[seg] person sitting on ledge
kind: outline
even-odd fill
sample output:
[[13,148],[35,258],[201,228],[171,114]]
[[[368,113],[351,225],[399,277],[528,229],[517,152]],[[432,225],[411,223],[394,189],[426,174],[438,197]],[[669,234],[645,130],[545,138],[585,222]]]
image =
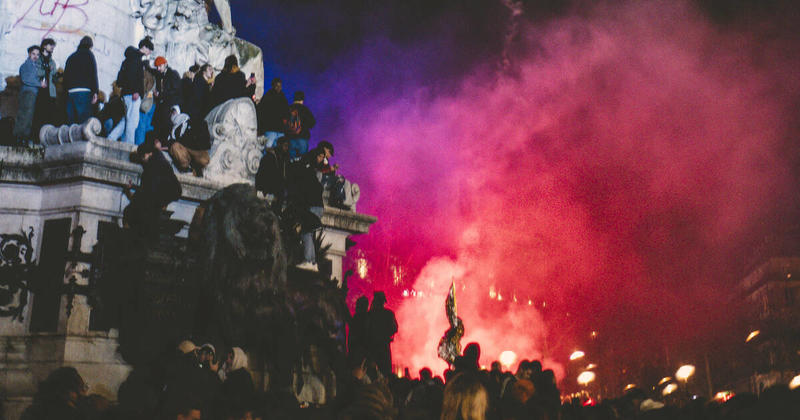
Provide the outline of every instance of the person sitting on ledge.
[[211,142],[207,124],[203,119],[192,120],[188,114],[178,112],[174,107],[171,119],[172,126],[166,144],[175,167],[182,172],[192,171],[195,176],[202,177],[203,170],[208,164],[210,160],[209,153]]
[[130,201],[123,213],[123,224],[127,227],[137,230],[147,237],[158,234],[158,224],[161,212],[170,203],[179,199],[182,192],[181,186],[174,173],[171,166],[158,148],[154,140],[144,142],[136,149],[135,158],[143,165],[143,171],[141,177],[141,186],[132,194],[133,185],[130,181],[123,191]]
[[327,141],[320,141],[316,148],[322,149],[325,153],[324,161],[319,170],[321,173],[321,183],[325,189],[330,192],[326,203],[330,206],[346,210],[350,210],[350,206],[344,203],[346,198],[345,191],[345,178],[336,172],[339,168],[338,164],[331,165],[328,159],[334,155],[334,149],[332,144]]

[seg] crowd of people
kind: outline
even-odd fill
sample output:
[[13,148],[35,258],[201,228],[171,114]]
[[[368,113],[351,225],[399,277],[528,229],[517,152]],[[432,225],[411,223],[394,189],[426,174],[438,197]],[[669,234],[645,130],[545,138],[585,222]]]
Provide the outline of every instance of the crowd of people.
[[167,419],[184,420],[213,419],[228,420],[281,419],[356,420],[580,420],[696,419],[726,420],[753,419],[800,419],[800,390],[791,390],[785,385],[769,387],[759,395],[739,394],[727,401],[692,398],[672,398],[664,402],[640,388],[627,389],[622,396],[613,399],[561,398],[554,372],[535,360],[521,360],[513,372],[505,369],[496,360],[487,371],[479,365],[481,351],[478,343],[469,343],[441,377],[426,368],[421,369],[414,378],[407,368],[401,377],[392,372],[389,344],[398,327],[393,312],[385,307],[385,295],[376,291],[371,308],[365,296],[358,299],[355,312],[349,321],[347,369],[337,381],[335,396],[323,405],[299,401],[292,389],[275,389],[265,392],[255,385],[245,350],[235,347],[221,353],[211,344],[197,345],[190,341],[180,342],[173,357],[147,373],[135,372],[120,386],[116,403],[97,395],[87,395],[88,386],[73,367],[56,368],[40,386],[32,404],[23,415],[24,420],[53,419]]
[[255,93],[256,81],[255,74],[245,77],[235,56],[228,56],[219,75],[209,63],[192,65],[181,77],[164,56],[151,57],[155,47],[151,38],[145,37],[137,45],[127,47],[109,98],[98,87],[97,64],[92,52],[93,39],[85,35],[60,72],[52,56],[56,44],[51,38],[28,48],[29,56],[20,68],[21,87],[14,133],[18,145],[37,143],[39,128],[44,124],[83,123],[93,116],[101,120],[105,137],[139,146],[132,158],[144,166],[141,185],[135,189],[131,184],[124,191],[132,203],[125,211],[125,225],[140,228],[149,234],[154,233],[160,210],[180,197],[181,189],[169,163],[179,172],[202,176],[204,168],[209,164],[212,141],[205,118],[211,109],[231,99],[251,98],[255,105],[259,134],[265,137],[265,149],[255,181],[256,187],[269,201],[276,214],[296,219],[301,230],[304,260],[299,264],[300,269],[318,270],[313,234],[321,225],[323,191],[328,190],[327,204],[347,210],[344,192],[345,180],[329,162],[334,153],[333,145],[325,140],[309,151],[310,132],[316,124],[315,116],[306,105],[304,91],[294,92],[292,104],[286,99],[280,78],[273,79],[269,90],[257,101]]
[[285,137],[289,144],[289,157],[298,161],[309,149],[310,134],[316,123],[314,115],[306,105],[304,91],[294,92],[292,104],[285,98],[280,78],[273,79],[270,88],[260,100],[256,99],[256,74],[245,77],[234,55],[228,56],[218,76],[208,62],[192,65],[181,77],[162,55],[151,59],[155,47],[151,38],[145,36],[136,47],[126,47],[120,68],[108,96],[99,90],[97,64],[92,50],[94,42],[90,36],[84,36],[61,70],[52,56],[57,43],[49,37],[28,48],[28,59],[20,66],[20,89],[17,114],[12,124],[15,143],[25,145],[39,143],[38,134],[43,124],[82,124],[91,117],[99,118],[103,126],[103,133],[107,138],[137,145],[143,144],[149,132],[167,148],[176,143],[182,145],[176,152],[169,151],[180,171],[192,171],[199,175],[208,161],[207,151],[210,146],[204,119],[210,110],[230,99],[245,97],[255,101],[258,124],[258,134],[266,136],[266,149],[274,147],[278,138]]

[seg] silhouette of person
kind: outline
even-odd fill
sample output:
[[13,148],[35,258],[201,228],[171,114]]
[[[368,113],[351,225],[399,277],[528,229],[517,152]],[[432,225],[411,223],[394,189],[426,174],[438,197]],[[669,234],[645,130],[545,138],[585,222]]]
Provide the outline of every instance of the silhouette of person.
[[348,340],[348,354],[351,360],[361,360],[366,357],[368,345],[368,309],[369,303],[367,297],[361,296],[356,300],[355,312],[350,320]]
[[368,314],[368,329],[369,333],[368,352],[370,359],[376,363],[380,371],[385,377],[392,373],[392,361],[390,344],[393,339],[393,335],[397,332],[398,327],[394,312],[384,307],[386,300],[384,292],[380,291],[376,291],[373,296],[372,304]]

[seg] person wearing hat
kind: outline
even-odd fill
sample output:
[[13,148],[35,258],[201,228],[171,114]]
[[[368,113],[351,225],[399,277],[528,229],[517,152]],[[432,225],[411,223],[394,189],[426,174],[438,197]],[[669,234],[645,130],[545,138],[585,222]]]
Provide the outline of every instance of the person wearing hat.
[[68,124],[83,124],[92,114],[91,104],[97,103],[98,83],[96,60],[91,50],[93,46],[93,39],[87,35],[82,38],[76,51],[69,56],[66,62],[63,76],[64,88],[68,91],[67,109],[66,107]]
[[182,87],[182,83],[179,74],[173,69],[169,67],[166,58],[162,56],[158,56],[155,60],[154,64],[156,68],[156,89],[155,87],[156,108],[153,120],[153,126],[159,138],[166,138],[171,127],[171,117],[174,107],[178,107],[178,112],[180,113]]

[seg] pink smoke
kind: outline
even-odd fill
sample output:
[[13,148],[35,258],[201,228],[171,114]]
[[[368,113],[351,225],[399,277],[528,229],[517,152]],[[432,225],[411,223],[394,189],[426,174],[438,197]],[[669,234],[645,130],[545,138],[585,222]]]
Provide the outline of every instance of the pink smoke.
[[[347,153],[336,153],[364,190],[359,209],[380,219],[368,238],[358,239],[367,255],[377,255],[367,284],[352,278],[350,286],[357,293],[387,289],[401,328],[392,347],[395,363],[414,372],[425,365],[439,372],[446,366],[436,355],[436,345],[447,327],[443,303],[451,280],[457,284],[458,311],[467,329],[463,342],[479,341],[483,351],[481,363],[487,365],[508,349],[524,358],[541,359],[561,377],[563,363],[571,350],[583,344],[587,331],[596,330],[633,352],[658,346],[662,341],[688,337],[714,327],[704,320],[716,319],[737,278],[733,273],[747,241],[761,234],[792,189],[791,157],[782,153],[791,128],[791,103],[798,98],[798,77],[785,46],[712,25],[691,7],[681,2],[638,2],[619,7],[601,7],[535,27],[521,27],[510,71],[480,70],[454,87],[433,92],[415,88],[412,80],[395,81],[404,87],[399,94],[361,98],[348,125],[336,137],[354,139]],[[380,54],[397,59],[354,67],[352,83],[370,83],[371,72],[379,66],[419,66],[400,48]],[[396,285],[380,259],[389,255],[417,276]],[[403,298],[402,290],[423,293]]]

